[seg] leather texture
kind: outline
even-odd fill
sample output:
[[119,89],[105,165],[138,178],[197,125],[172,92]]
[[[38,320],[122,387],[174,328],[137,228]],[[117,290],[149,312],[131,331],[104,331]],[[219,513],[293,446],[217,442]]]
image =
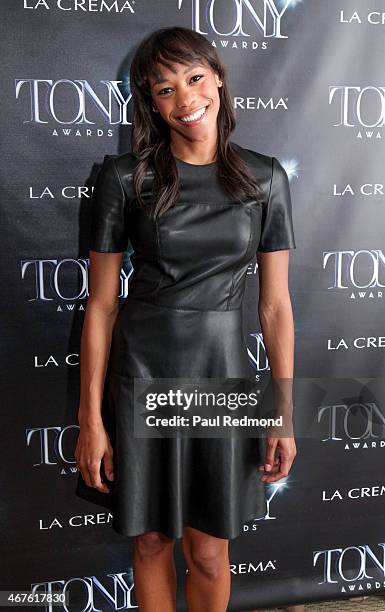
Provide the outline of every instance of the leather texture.
[[[263,191],[263,201],[238,202],[225,192],[218,179],[216,163],[199,166],[176,159],[180,180],[180,196],[177,204],[155,221],[149,218],[135,200],[131,182],[136,157],[130,153],[105,157],[93,191],[90,249],[100,252],[123,252],[132,247],[131,262],[133,266],[128,295],[118,315],[114,326],[101,414],[114,449],[115,478],[108,495],[86,486],[79,472],[76,494],[82,498],[110,509],[113,514],[112,527],[121,535],[132,536],[149,531],[160,531],[172,538],[182,537],[184,526],[191,526],[217,537],[232,539],[241,534],[245,522],[264,516],[267,510],[265,492],[257,467],[263,460],[264,444],[261,438],[138,438],[133,436],[133,378],[232,378],[253,379],[255,374],[249,362],[243,332],[242,309],[247,269],[257,250],[270,251],[295,248],[290,190],[287,174],[278,160],[232,143],[253,171]],[[143,185],[143,198],[150,198],[152,173],[148,172]]]

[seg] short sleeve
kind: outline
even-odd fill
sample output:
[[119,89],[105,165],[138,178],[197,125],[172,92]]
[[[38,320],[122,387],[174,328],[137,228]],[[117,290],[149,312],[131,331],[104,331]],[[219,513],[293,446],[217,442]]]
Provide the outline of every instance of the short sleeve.
[[262,211],[261,228],[261,235],[258,250],[264,252],[296,248],[293,226],[292,215],[292,204],[288,177],[286,171],[276,158],[272,156],[272,175],[268,200],[267,205],[263,207]]
[[97,176],[92,196],[91,215],[90,248],[92,250],[102,252],[123,252],[127,250],[128,236],[128,221],[126,197],[118,171],[114,157],[109,155],[105,155],[103,164]]

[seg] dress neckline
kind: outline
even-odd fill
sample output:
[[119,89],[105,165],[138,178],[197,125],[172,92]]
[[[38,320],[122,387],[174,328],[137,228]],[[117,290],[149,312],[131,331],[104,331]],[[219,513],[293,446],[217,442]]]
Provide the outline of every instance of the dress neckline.
[[207,164],[195,164],[187,162],[179,158],[174,155],[174,157],[177,163],[190,167],[197,168],[205,168],[214,166],[218,164],[218,161],[211,162]]

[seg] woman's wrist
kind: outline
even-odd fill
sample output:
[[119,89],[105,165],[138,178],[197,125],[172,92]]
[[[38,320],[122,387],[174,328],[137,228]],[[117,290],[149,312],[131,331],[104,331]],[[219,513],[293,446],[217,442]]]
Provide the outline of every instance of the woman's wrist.
[[103,423],[101,415],[100,409],[92,409],[94,410],[88,409],[80,408],[78,412],[78,421],[81,426],[85,426],[91,428],[89,429],[100,427]]

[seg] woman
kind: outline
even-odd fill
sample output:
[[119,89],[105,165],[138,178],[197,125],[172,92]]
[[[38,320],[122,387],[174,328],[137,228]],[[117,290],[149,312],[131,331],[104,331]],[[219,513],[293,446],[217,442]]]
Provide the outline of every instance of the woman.
[[[241,533],[244,523],[266,513],[264,484],[287,476],[296,452],[293,438],[269,438],[264,462],[259,438],[138,438],[133,435],[133,379],[193,377],[246,378],[253,375],[242,333],[241,310],[247,267],[257,252],[260,278],[259,314],[273,377],[291,380],[293,365],[293,322],[288,286],[288,249],[295,248],[288,181],[284,169],[276,159],[238,146],[228,139],[236,124],[223,68],[216,52],[205,37],[186,28],[174,27],[156,30],[138,46],[131,67],[131,89],[134,103],[132,153],[106,157],[94,188],[90,252],[90,291],[81,342],[81,392],[79,412],[80,432],[75,456],[80,472],[76,494],[113,510],[113,528],[122,535],[135,537],[133,566],[136,595],[141,612],[175,611],[176,576],[173,555],[174,540],[180,536],[188,570],[185,587],[188,611],[225,612],[230,596],[228,541]],[[129,239],[134,250],[131,259],[134,271],[123,308],[118,311],[119,275]]]

